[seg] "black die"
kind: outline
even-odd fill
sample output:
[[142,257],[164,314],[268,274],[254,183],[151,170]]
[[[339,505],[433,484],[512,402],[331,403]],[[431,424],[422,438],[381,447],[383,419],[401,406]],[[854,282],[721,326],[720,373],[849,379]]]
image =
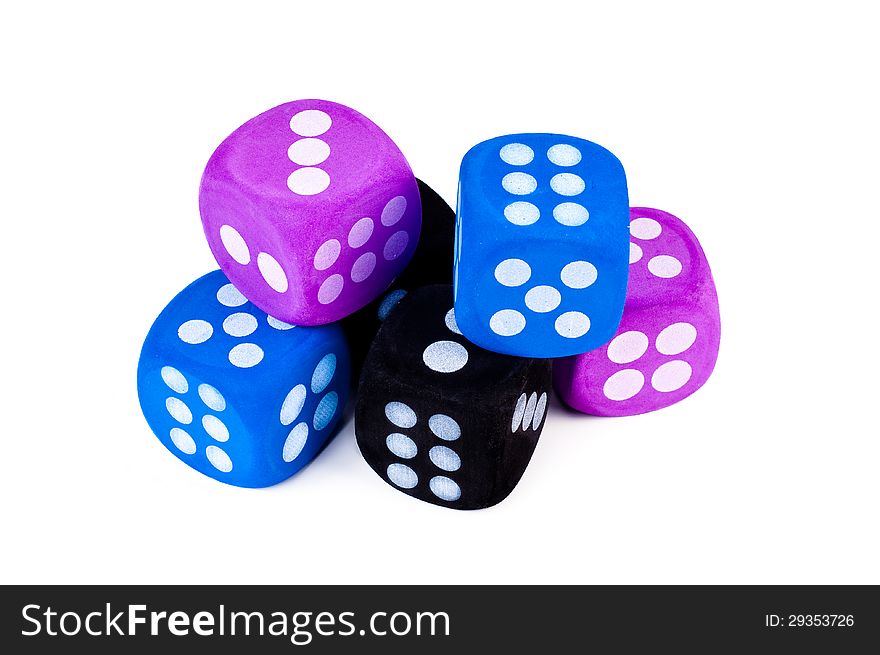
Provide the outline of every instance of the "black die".
[[479,509],[497,504],[511,492],[521,478],[534,451],[543,425],[551,387],[551,360],[520,358],[482,350],[461,335],[455,322],[451,285],[434,285],[408,293],[383,324],[367,356],[360,382],[355,419],[356,440],[366,461],[387,482],[406,493],[427,502],[458,509]]

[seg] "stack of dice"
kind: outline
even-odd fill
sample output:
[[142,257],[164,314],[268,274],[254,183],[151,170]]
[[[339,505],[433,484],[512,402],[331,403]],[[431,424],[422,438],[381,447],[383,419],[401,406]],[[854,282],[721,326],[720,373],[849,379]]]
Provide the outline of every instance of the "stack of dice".
[[176,296],[155,321],[145,340],[138,368],[138,393],[146,420],[163,445],[187,465],[219,481],[243,487],[265,487],[285,480],[315,458],[338,428],[351,392],[355,391],[354,433],[365,461],[391,486],[423,501],[455,509],[480,509],[499,503],[515,488],[533,455],[549,409],[552,388],[576,411],[599,416],[628,416],[660,409],[689,396],[707,381],[717,358],[720,335],[718,301],[709,265],[697,239],[680,219],[659,210],[629,207],[624,168],[611,152],[587,140],[554,134],[519,134],[495,138],[472,147],[461,164],[457,213],[414,174],[397,146],[377,125],[353,109],[328,101],[303,99],[276,107],[243,124],[218,147],[207,164],[200,188],[200,211],[207,241],[221,269],[196,280]]

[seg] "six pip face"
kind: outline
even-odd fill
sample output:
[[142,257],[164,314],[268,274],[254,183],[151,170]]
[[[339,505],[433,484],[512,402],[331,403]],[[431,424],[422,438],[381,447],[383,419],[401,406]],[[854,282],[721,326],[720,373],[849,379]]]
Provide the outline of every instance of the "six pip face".
[[520,134],[495,138],[475,146],[464,157],[460,173],[455,262],[455,305],[461,331],[474,343],[497,352],[530,357],[560,357],[585,352],[606,343],[615,332],[623,309],[628,271],[628,195],[623,167],[612,153],[589,141],[556,134]]

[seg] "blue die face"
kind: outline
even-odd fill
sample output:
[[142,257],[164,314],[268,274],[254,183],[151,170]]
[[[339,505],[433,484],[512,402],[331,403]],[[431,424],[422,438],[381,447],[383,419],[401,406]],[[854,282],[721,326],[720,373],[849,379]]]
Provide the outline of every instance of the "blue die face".
[[198,279],[176,296],[155,321],[144,343],[138,367],[138,392],[142,410],[152,430],[170,451],[193,468],[220,481],[243,487],[267,487],[288,478],[310,461],[327,441],[340,417],[349,392],[350,356],[340,327],[334,324],[316,327],[296,327],[274,319],[246,300],[219,270]]
[[555,134],[522,134],[500,137],[478,144],[465,155],[460,171],[455,250],[455,313],[460,329],[472,342],[488,350],[525,357],[554,358],[582,353],[597,348],[614,337],[623,312],[629,268],[629,204],[624,170],[615,156],[600,146],[581,139]]

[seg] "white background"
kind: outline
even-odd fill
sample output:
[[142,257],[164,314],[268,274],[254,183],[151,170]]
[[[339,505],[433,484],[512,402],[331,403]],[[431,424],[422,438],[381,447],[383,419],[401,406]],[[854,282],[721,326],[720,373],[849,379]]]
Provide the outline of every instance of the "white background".
[[[709,3],[332,2],[144,3],[139,11],[123,3],[5,3],[0,17],[2,168],[2,371],[0,579],[4,582],[426,583],[603,582],[880,583],[877,271],[878,254],[878,41],[867,3],[741,2],[724,11]],[[196,205],[200,174],[215,146],[244,120],[286,100],[319,96],[351,105],[372,118],[396,140],[418,174],[454,204],[459,159],[477,141],[510,132],[555,130],[596,141],[615,151],[627,169],[632,204],[668,209],[688,222],[700,239],[716,275],[723,320],[722,350],[714,376],[694,397],[661,412],[625,419],[597,419],[568,413],[555,404],[532,462],[516,492],[490,511],[454,512],[413,500],[382,482],[361,459],[349,423],[315,463],[287,482],[263,491],[228,487],[191,471],[161,447],[140,414],[134,383],[140,345],[153,319],[178,290],[215,266],[203,236]]]

